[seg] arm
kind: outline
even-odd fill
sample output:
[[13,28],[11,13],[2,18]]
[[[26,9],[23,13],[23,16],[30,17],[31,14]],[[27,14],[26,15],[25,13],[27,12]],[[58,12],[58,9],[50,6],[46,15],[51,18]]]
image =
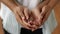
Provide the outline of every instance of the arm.
[[48,6],[52,7],[53,9],[54,7],[60,0],[50,0],[50,3],[49,1]]
[[60,0],[45,0],[40,4],[38,6],[39,8],[45,6],[43,5],[47,5],[53,8],[59,1]]
[[37,6],[40,8],[44,7],[43,6],[48,4],[50,0],[45,0]]
[[2,19],[0,17],[0,34],[4,34],[2,24]]
[[15,2],[15,0],[1,0],[2,4],[3,3],[11,9],[15,8],[14,7],[18,6],[18,4],[19,3]]

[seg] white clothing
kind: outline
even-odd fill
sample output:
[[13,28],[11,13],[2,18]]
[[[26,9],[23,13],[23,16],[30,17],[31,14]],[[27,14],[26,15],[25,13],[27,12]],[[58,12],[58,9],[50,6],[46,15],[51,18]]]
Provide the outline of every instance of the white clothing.
[[[2,17],[3,21],[3,26],[6,30],[12,34],[20,34],[21,25],[19,24],[18,23],[16,19],[14,14],[13,13],[7,6],[2,3],[1,4],[1,9],[0,16]],[[47,21],[44,23],[42,29],[43,27],[43,34],[51,34],[52,31],[56,28],[57,24],[55,18],[54,11],[53,9]],[[23,4],[23,5],[28,7],[30,9],[35,8],[33,7],[37,7],[35,6],[39,3],[36,3],[40,1],[34,0],[23,0],[23,3],[22,0],[18,0],[19,2]],[[35,4],[35,5],[34,6],[34,4]]]

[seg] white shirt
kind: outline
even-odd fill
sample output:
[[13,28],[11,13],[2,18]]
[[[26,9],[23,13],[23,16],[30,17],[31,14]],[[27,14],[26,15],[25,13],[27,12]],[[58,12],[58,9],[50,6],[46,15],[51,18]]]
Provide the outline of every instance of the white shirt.
[[[13,13],[7,6],[2,3],[1,4],[1,12],[0,13],[2,14],[0,14],[3,20],[3,26],[6,30],[12,34],[20,34],[21,25],[19,24],[18,23],[16,19],[14,14]],[[43,25],[43,34],[51,34],[51,33],[55,28],[57,25],[54,14],[54,10],[53,9],[48,19]],[[23,0],[17,0],[20,2],[18,3],[24,4],[22,5],[29,7],[27,8],[31,9],[35,7],[37,6],[35,5],[37,5],[39,1],[37,0],[25,0],[21,1]],[[29,4],[28,5],[28,3],[29,3]]]

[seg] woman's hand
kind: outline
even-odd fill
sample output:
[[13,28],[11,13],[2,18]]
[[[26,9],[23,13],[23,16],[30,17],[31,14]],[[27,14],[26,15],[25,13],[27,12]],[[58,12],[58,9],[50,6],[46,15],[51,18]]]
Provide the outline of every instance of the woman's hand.
[[29,11],[28,8],[27,8],[23,6],[17,6],[12,9],[12,10],[15,15],[18,22],[25,28],[30,29],[32,27],[29,23],[25,21],[26,17],[28,20],[28,15],[29,17],[28,12]]
[[39,8],[34,8],[33,10],[32,8],[31,14],[30,14],[32,18],[32,20],[30,19],[31,20],[30,25],[31,23],[34,28],[35,26],[34,30],[32,27],[32,31],[36,30],[37,29],[41,26],[42,20],[43,17],[41,16]]

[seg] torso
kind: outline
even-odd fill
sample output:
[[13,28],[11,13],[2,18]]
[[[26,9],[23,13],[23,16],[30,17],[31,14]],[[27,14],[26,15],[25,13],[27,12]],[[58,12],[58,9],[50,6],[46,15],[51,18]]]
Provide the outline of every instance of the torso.
[[30,9],[31,9],[37,6],[42,0],[18,0],[19,3],[29,8]]

